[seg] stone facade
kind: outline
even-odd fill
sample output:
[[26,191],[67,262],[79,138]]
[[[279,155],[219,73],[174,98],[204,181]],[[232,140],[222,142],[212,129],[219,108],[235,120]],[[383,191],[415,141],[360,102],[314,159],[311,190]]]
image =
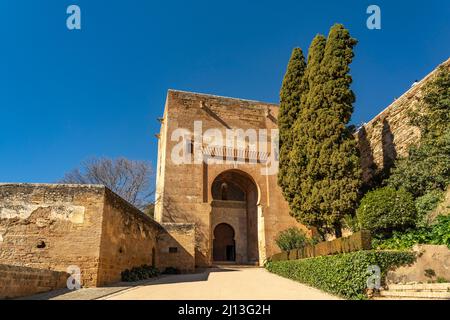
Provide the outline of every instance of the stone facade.
[[66,272],[67,268],[72,265],[76,265],[81,268],[83,284],[89,286],[98,285],[99,254],[101,235],[102,214],[104,205],[104,187],[96,186],[87,186],[83,187],[55,185],[4,184],[0,186],[0,264],[12,265]]
[[191,223],[163,223],[162,225],[165,231],[158,236],[159,258],[158,267],[162,270],[171,267],[176,267],[181,272],[186,273],[195,272],[195,224]]
[[[279,251],[275,243],[275,238],[279,232],[294,226],[313,233],[289,215],[289,209],[277,184],[277,174],[270,169],[277,160],[276,136],[278,107],[274,104],[171,90],[168,93],[159,136],[155,213],[156,222],[103,186],[93,185],[0,184],[0,298],[49,290],[62,286],[69,266],[80,267],[82,286],[100,286],[119,281],[121,271],[145,264],[156,266],[162,270],[172,267],[184,272],[193,272],[196,266],[210,266],[215,262],[230,262],[261,265],[266,259]],[[408,147],[420,139],[419,130],[408,123],[408,115],[421,99],[423,87],[434,76],[432,72],[371,121],[363,126],[356,134],[361,154],[364,182],[370,182],[380,170],[388,168],[398,156],[407,156]],[[244,147],[229,147],[224,141],[204,142],[202,134],[209,131],[219,133],[228,141],[230,131],[232,140],[241,133],[247,143]],[[174,161],[174,151],[185,150],[182,163]],[[252,145],[250,130],[256,130],[259,146]],[[450,67],[450,59],[443,64]],[[226,157],[233,160],[222,163]],[[27,285],[21,279],[30,279]],[[447,196],[444,211],[448,208]]]
[[386,280],[388,284],[409,283],[426,283],[439,280],[449,282],[450,280],[450,251],[448,247],[444,245],[415,245],[413,250],[417,255],[417,259],[412,265],[400,267],[394,270],[388,271]]
[[[227,223],[233,227],[235,234],[235,253],[238,263],[251,263],[262,264],[265,259],[278,251],[274,239],[279,232],[293,226],[307,229],[290,216],[288,207],[277,184],[277,174],[263,175],[265,165],[261,163],[250,163],[249,159],[223,164],[208,163],[204,162],[187,164],[177,164],[172,161],[172,153],[181,140],[172,138],[175,130],[182,128],[186,129],[185,143],[191,143],[197,139],[194,135],[194,121],[201,121],[202,132],[218,129],[225,138],[227,129],[244,129],[267,130],[267,155],[271,149],[271,129],[277,129],[277,118],[278,108],[275,104],[169,90],[160,132],[157,175],[155,215],[156,221],[163,222],[196,223],[196,246],[195,257],[197,266],[210,266],[213,262],[214,229],[218,224]],[[228,184],[230,190],[232,185],[243,191],[244,195],[241,201],[223,201],[213,194],[213,184],[218,181]],[[207,149],[199,146],[202,150],[202,156],[208,157]],[[230,150],[237,153],[242,150]]]
[[[36,184],[0,184],[0,265],[32,268],[36,270],[48,270],[64,272],[71,266],[79,266],[81,273],[81,284],[86,287],[106,285],[120,280],[122,271],[145,264],[150,265],[176,268],[192,271],[193,267],[186,267],[194,264],[193,250],[194,240],[190,237],[178,239],[182,247],[189,248],[191,255],[187,255],[180,259],[173,259],[169,262],[159,259],[159,252],[167,250],[164,242],[158,244],[158,238],[172,239],[172,234],[166,231],[163,227],[105,187],[98,185],[58,185]],[[193,226],[185,226],[185,230],[193,233]]]
[[158,247],[157,240],[158,235],[164,231],[159,224],[155,223],[152,219],[146,216],[139,210],[109,190],[105,188],[104,199],[103,217],[101,226],[102,234],[99,253],[99,271],[97,285],[102,285],[117,282],[121,280],[121,272],[127,269],[145,264],[150,265],[158,266],[157,251]]
[[[363,178],[364,182],[369,183],[378,173],[384,169],[388,169],[393,165],[393,161],[399,157],[404,157],[408,155],[408,150],[410,145],[418,142],[420,138],[420,129],[409,124],[409,113],[416,110],[423,95],[423,87],[435,76],[437,69],[435,69],[423,79],[414,85],[405,93],[359,130],[357,134],[358,143],[361,154],[361,163],[363,171]],[[450,68],[450,58],[441,65]]]
[[[272,144],[270,130],[277,129],[278,106],[274,104],[188,92],[169,90],[167,97],[159,135],[155,217],[159,222],[190,222],[196,224],[196,243],[195,260],[197,266],[210,266],[214,261],[215,228],[224,223],[233,229],[234,239],[224,240],[234,252],[229,254],[236,263],[253,263],[262,264],[265,259],[279,251],[274,240],[279,231],[295,226],[308,230],[289,215],[289,209],[277,184],[277,175],[264,175],[261,170],[264,166],[260,163],[249,163],[250,156],[247,150],[229,149],[223,141],[212,147],[210,141],[205,147],[205,142],[198,138],[195,121],[201,122],[201,134],[210,130],[215,130],[226,136],[227,130],[243,129],[268,130],[267,142],[269,146],[269,157]],[[436,69],[414,86],[371,121],[363,126],[356,134],[360,151],[364,182],[369,183],[384,169],[388,169],[397,157],[406,156],[410,145],[419,141],[420,135],[419,129],[409,124],[409,112],[415,109],[421,98],[424,85],[433,78]],[[217,182],[229,189],[234,186],[241,190],[244,195],[241,199],[221,199],[217,194],[215,187]],[[222,155],[227,153],[236,154],[245,154],[233,163],[218,164],[203,161],[212,155]],[[188,159],[195,159],[189,163],[180,163],[173,160],[173,153],[183,142],[191,153],[186,155]],[[202,157],[199,162],[195,161],[197,155],[199,150]],[[450,67],[450,59],[443,64]],[[184,128],[184,135],[179,134]]]
[[38,269],[18,266],[2,265],[0,263],[0,299],[10,299],[19,297],[28,296],[66,287],[66,284],[68,276],[65,272],[60,272],[42,269]]

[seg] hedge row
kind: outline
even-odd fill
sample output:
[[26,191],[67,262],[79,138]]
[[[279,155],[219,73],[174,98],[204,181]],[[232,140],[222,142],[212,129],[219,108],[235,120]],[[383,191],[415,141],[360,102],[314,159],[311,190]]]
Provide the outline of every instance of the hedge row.
[[130,270],[128,269],[124,270],[121,274],[121,277],[122,281],[127,282],[132,282],[149,279],[158,275],[159,273],[158,269],[152,266],[147,265],[143,265],[139,267],[134,267]]
[[292,279],[309,285],[339,296],[350,299],[363,299],[367,298],[366,291],[368,278],[371,274],[368,268],[374,265],[379,266],[381,271],[381,282],[383,285],[388,270],[400,266],[410,264],[415,261],[415,253],[406,251],[359,251],[357,252],[328,256],[324,256],[299,260],[277,261],[270,261],[266,263],[266,267],[269,271],[284,277]]
[[372,249],[371,244],[372,241],[370,231],[363,230],[346,237],[339,238],[329,241],[325,241],[315,244],[306,244],[303,248],[286,251],[273,255],[270,259],[271,261],[293,260],[316,257],[319,256],[325,256],[334,254],[347,253],[363,250],[368,250]]

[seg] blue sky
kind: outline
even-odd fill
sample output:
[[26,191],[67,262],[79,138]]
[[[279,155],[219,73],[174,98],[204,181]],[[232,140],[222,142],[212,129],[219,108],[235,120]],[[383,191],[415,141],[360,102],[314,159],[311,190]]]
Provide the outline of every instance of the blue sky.
[[[156,167],[157,140],[153,135],[160,130],[156,118],[162,115],[167,89],[172,88],[278,103],[278,92],[292,48],[298,46],[305,50],[316,33],[326,34],[334,22],[343,23],[359,41],[351,73],[354,80],[353,89],[357,97],[353,122],[358,123],[369,120],[410,87],[414,79],[420,79],[450,56],[450,2],[446,0],[412,1],[319,1],[159,1],[139,0],[117,1],[91,0],[0,0],[0,178],[1,182],[54,182],[82,161],[93,156],[124,157],[152,161]],[[71,4],[79,5],[82,12],[82,31],[69,31],[66,27],[66,8]],[[366,8],[371,4],[380,5],[382,12],[382,30],[366,29]]]

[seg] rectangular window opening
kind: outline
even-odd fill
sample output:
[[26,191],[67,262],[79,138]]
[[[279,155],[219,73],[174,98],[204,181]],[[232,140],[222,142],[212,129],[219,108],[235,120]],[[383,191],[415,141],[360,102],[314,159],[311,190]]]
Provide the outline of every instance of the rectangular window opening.
[[177,253],[178,252],[178,248],[176,247],[169,247],[169,253]]

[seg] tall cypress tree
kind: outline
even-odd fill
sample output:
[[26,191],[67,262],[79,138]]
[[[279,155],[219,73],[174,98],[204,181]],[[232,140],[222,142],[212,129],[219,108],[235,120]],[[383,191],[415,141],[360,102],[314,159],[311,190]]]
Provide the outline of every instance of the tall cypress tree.
[[342,25],[336,24],[330,30],[324,50],[316,54],[319,58],[323,54],[319,67],[310,65],[308,58],[308,69],[313,68],[314,72],[309,78],[309,89],[302,105],[302,112],[295,125],[295,130],[298,136],[292,152],[292,172],[297,178],[296,191],[291,207],[294,214],[298,220],[308,225],[317,227],[322,234],[334,230],[337,237],[342,235],[340,225],[343,216],[354,211],[357,199],[357,192],[360,185],[360,174],[359,157],[355,141],[348,126],[352,114],[355,97],[350,88],[352,79],[349,73],[349,66],[354,56],[353,51],[356,41]]
[[321,218],[310,204],[309,199],[312,189],[312,182],[307,169],[311,155],[310,148],[312,140],[310,138],[311,124],[315,116],[315,108],[319,107],[311,98],[315,96],[320,80],[320,67],[325,52],[326,38],[322,35],[317,35],[313,40],[309,48],[308,55],[308,62],[302,84],[305,92],[301,100],[301,111],[293,127],[294,144],[289,156],[291,160],[288,171],[288,179],[291,198],[289,202],[292,214],[301,222],[309,226],[319,226],[323,224]]
[[290,159],[289,154],[292,149],[293,140],[292,133],[292,127],[298,115],[300,108],[300,103],[303,93],[302,81],[306,67],[305,59],[302,50],[299,48],[294,48],[292,52],[290,60],[288,64],[286,73],[284,77],[280,94],[280,105],[278,119],[280,151],[279,158],[279,163],[278,182],[286,199],[290,199],[292,193],[288,190],[289,186],[287,174]]
[[361,185],[361,173],[358,148],[354,137],[348,125],[352,115],[355,96],[351,88],[352,78],[350,74],[350,65],[354,56],[353,48],[357,43],[356,39],[351,37],[349,31],[340,24],[336,24],[330,30],[321,67],[321,72],[326,80],[323,87],[323,95],[326,99],[325,107],[317,124],[321,126],[320,135],[320,146],[318,162],[318,167],[320,167],[318,185],[320,196],[316,201],[325,201],[321,206],[321,211],[326,217],[327,226],[332,226],[337,236],[341,236],[341,222],[344,215],[354,213],[358,195],[358,190]]

